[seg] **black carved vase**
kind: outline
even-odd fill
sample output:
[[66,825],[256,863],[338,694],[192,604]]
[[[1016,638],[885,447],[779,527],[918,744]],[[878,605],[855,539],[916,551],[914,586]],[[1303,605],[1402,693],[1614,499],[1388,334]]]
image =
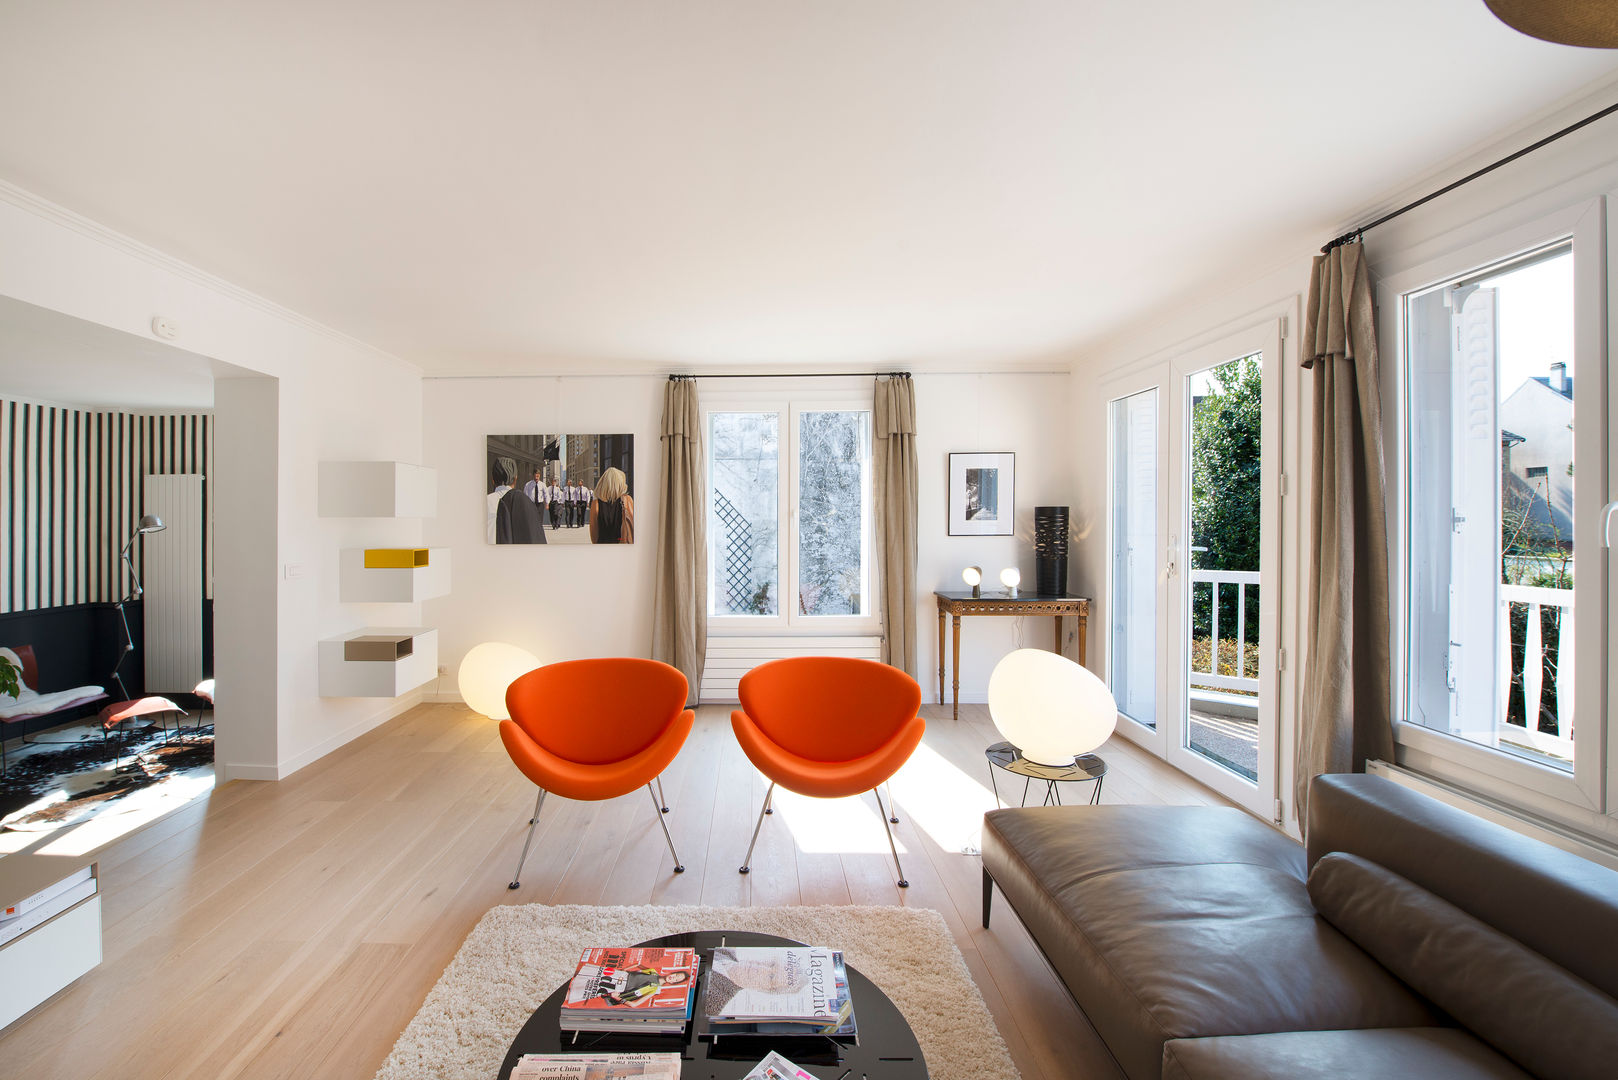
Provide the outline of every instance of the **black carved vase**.
[[1069,506],[1038,506],[1035,511],[1034,542],[1036,561],[1036,589],[1040,596],[1065,596],[1067,592],[1067,578]]

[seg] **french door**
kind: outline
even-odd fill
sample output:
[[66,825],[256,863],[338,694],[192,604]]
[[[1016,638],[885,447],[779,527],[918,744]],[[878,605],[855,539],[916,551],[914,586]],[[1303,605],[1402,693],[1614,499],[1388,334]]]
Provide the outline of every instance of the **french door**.
[[1108,645],[1109,679],[1121,712],[1120,731],[1180,769],[1263,817],[1274,818],[1278,788],[1277,677],[1279,546],[1279,412],[1281,323],[1272,320],[1142,370],[1114,384],[1109,410],[1109,520]]

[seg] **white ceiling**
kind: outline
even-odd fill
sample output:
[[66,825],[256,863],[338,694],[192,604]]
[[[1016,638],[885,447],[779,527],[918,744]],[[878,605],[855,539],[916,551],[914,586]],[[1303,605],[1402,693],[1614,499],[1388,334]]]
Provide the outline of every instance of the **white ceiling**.
[[1506,29],[1476,0],[1276,0],[787,2],[783,0],[283,2],[0,0],[0,176],[439,374],[692,364],[913,363],[1025,364],[1069,352],[1203,281],[1327,237],[1370,201],[1618,70],[1618,54],[1552,46]]
[[215,377],[250,376],[244,369],[170,346],[5,297],[0,297],[0,390],[8,397],[50,404],[100,408],[206,410],[213,407]]

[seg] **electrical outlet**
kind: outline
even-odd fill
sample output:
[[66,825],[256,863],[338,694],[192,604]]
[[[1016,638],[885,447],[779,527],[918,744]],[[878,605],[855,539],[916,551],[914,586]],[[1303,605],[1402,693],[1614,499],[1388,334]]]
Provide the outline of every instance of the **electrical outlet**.
[[441,677],[448,675],[449,671],[448,665],[441,664],[438,667],[437,675]]

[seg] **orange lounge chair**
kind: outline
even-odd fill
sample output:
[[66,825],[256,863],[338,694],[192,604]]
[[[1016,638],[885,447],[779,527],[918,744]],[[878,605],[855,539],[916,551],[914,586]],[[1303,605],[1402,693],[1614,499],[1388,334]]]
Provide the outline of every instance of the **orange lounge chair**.
[[500,722],[501,740],[514,763],[540,790],[511,889],[516,889],[547,793],[584,801],[613,799],[646,786],[679,874],[683,869],[662,815],[668,810],[651,785],[675,758],[692,729],[695,713],[684,707],[689,686],[683,674],[672,666],[648,659],[614,658],[558,662],[530,671],[510,684],[505,698],[511,719]]
[[878,788],[906,762],[920,742],[926,723],[919,717],[920,689],[917,682],[902,670],[871,660],[834,657],[799,657],[769,661],[744,675],[739,686],[740,709],[732,713],[733,729],[744,752],[771,783],[740,873],[748,873],[754,848],[777,783],[796,793],[823,798],[840,798],[874,792],[887,832],[901,887],[907,887],[890,826],[897,818],[889,815]]

